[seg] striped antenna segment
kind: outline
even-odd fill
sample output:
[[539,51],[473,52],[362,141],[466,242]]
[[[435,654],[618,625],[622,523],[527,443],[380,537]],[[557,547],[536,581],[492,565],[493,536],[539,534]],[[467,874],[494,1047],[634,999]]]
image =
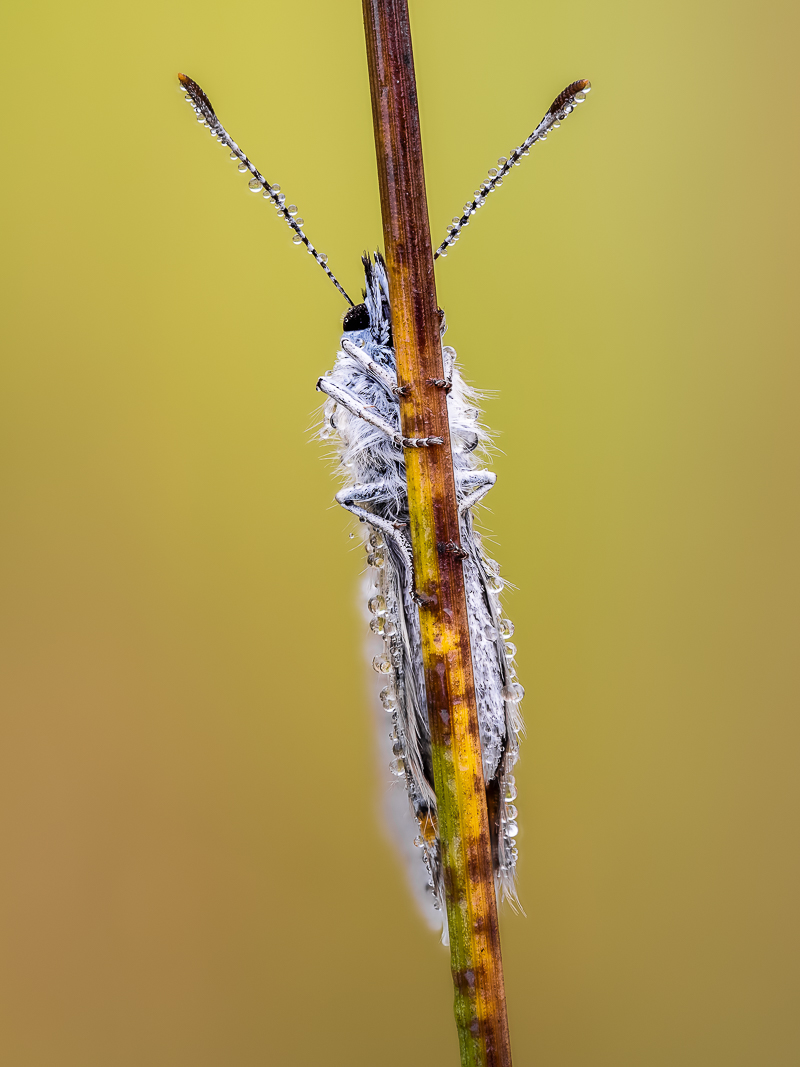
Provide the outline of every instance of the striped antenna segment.
[[267,180],[256,168],[223,127],[216,115],[209,99],[200,86],[185,74],[178,74],[179,81],[186,94],[185,99],[192,107],[198,118],[198,122],[209,128],[213,137],[231,150],[231,158],[238,158],[240,162],[240,170],[249,170],[253,176],[249,184],[252,190],[262,189],[264,198],[271,202],[295,234],[294,243],[304,245],[352,308],[355,305],[327,265],[327,255],[316,250],[302,230],[302,220],[294,217],[297,210],[294,205],[286,206],[286,196],[280,190],[280,185],[271,186]]
[[469,224],[470,219],[480,207],[484,205],[487,196],[503,184],[503,180],[513,166],[519,166],[522,156],[527,156],[531,147],[538,141],[546,139],[549,131],[560,126],[561,122],[573,111],[576,105],[584,101],[592,86],[588,80],[582,79],[572,83],[559,94],[553,102],[541,122],[523,143],[512,151],[509,157],[500,157],[497,168],[489,169],[487,178],[475,192],[473,200],[465,205],[462,216],[454,218],[451,224],[447,227],[448,235],[434,253],[434,258],[446,257],[448,248],[458,240],[462,229]]

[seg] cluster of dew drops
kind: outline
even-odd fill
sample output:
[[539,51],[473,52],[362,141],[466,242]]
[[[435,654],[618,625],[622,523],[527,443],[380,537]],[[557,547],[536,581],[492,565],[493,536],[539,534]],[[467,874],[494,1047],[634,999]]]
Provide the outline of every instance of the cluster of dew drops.
[[[390,639],[397,633],[397,624],[389,610],[386,599],[381,593],[375,593],[367,603],[371,614],[370,629],[373,633],[384,638],[388,650],[373,658],[372,667],[380,675],[393,675],[394,665],[389,648]],[[509,680],[502,692],[503,699],[517,704],[524,698],[524,688],[516,679],[515,658],[517,650],[511,639],[514,633],[514,625],[509,618],[501,618],[497,627],[487,623],[483,636],[490,643],[502,638],[509,668]],[[389,734],[393,756],[389,768],[394,777],[402,778],[406,773],[404,746],[398,730],[397,699],[393,684],[388,684],[380,692],[379,697],[383,708],[391,718],[392,725]],[[515,776],[508,772],[504,778],[503,828],[506,840],[506,849],[511,868],[516,865],[518,851],[515,839],[518,835],[517,808],[513,802],[517,796]],[[367,565],[381,570],[385,564],[385,543],[381,534],[374,530],[366,541]],[[421,834],[413,842],[422,852],[422,859],[428,873],[428,887],[433,893],[435,909],[441,908],[434,886],[429,847]],[[498,594],[506,584],[499,575],[499,566],[494,560],[485,560],[489,571],[489,584]]]
[[503,175],[509,171],[511,166],[519,166],[522,158],[530,154],[530,148],[535,142],[547,140],[548,132],[560,128],[561,123],[576,105],[586,101],[586,95],[591,89],[591,84],[587,84],[584,90],[578,91],[556,114],[552,123],[542,133],[529,139],[511,153],[510,157],[500,156],[497,161],[497,167],[493,167],[488,170],[488,176],[474,192],[474,199],[464,205],[462,217],[453,217],[452,222],[447,227],[447,236],[437,252],[441,257],[447,257],[444,248],[454,245],[459,239],[461,229],[469,224],[470,217],[485,204],[487,195],[503,184]]
[[[263,198],[274,205],[279,216],[286,221],[293,233],[292,241],[296,245],[304,244],[303,237],[294,229],[303,227],[304,220],[298,216],[298,207],[294,204],[285,205],[286,197],[282,192],[279,184],[269,185],[252,176],[248,183],[248,188],[255,193],[262,192]],[[198,117],[196,122],[210,129],[212,139],[219,139],[220,144],[227,146],[226,138],[220,137],[219,130],[207,121],[201,109],[197,107],[189,94],[185,94],[184,99],[192,105]],[[238,161],[238,171],[243,174],[251,171],[250,167],[242,159],[240,154],[232,150],[229,158],[234,162]],[[314,256],[323,266],[327,264],[328,255],[308,247],[308,252]]]

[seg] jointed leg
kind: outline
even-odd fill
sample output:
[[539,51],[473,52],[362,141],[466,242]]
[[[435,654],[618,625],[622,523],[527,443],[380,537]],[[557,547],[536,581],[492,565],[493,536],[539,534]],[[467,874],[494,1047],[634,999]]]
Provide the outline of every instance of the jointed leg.
[[458,490],[475,487],[474,491],[468,494],[461,502],[458,509],[460,515],[480,501],[496,483],[497,477],[493,472],[482,470],[474,471],[456,472],[456,481]]
[[383,383],[393,394],[397,389],[397,381],[396,376],[370,358],[366,351],[344,338],[340,344],[344,352],[357,361]]
[[387,494],[388,482],[376,482],[357,485],[339,491],[335,496],[337,503],[361,520],[380,530],[384,535],[394,543],[407,566],[409,574],[413,576],[413,561],[409,547],[405,539],[393,524],[358,505],[356,500],[362,503],[375,500]]
[[353,414],[381,431],[397,444],[403,447],[417,448],[443,444],[443,439],[439,437],[413,438],[406,438],[388,422],[375,413],[357,397],[347,390],[335,385],[329,378],[321,377],[317,383],[317,389],[324,392],[334,400]]

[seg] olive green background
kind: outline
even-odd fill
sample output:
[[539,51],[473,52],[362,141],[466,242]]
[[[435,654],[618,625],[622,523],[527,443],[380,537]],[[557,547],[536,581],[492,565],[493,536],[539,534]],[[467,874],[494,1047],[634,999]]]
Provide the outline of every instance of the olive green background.
[[[204,85],[225,125],[272,182],[280,182],[347,289],[360,288],[359,255],[382,239],[359,1],[144,3],[10,3],[3,18],[2,513],[2,799],[0,1060],[9,1067],[417,1066],[457,1063],[447,955],[418,917],[380,818],[389,742],[377,758],[357,586],[364,559],[309,430],[319,401],[313,382],[333,362],[344,302],[194,118],[175,86],[179,69]],[[432,226],[436,240],[495,159],[521,141],[567,82],[592,78],[589,101],[508,178],[437,270],[439,298],[468,378],[490,391],[486,418],[498,432],[497,483],[486,514],[507,577],[529,728],[519,773],[522,916],[502,917],[512,1042],[518,1067],[780,1067],[798,1064],[798,486],[796,5],[784,3],[578,1],[563,5],[415,0],[412,11]]]

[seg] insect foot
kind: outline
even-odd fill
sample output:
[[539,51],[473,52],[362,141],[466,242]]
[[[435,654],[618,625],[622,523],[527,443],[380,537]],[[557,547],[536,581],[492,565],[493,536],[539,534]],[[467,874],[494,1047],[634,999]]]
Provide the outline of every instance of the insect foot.
[[398,443],[407,448],[411,448],[428,447],[436,445],[441,445],[444,443],[441,437],[432,436],[424,438],[413,438],[399,437]]
[[405,397],[411,394],[412,388],[410,384],[404,384],[406,385],[398,386],[394,387],[393,392],[399,397]]
[[412,593],[412,599],[418,606],[431,608],[436,606],[438,603],[438,599],[434,596],[427,595],[416,589],[414,589]]
[[429,384],[441,389],[444,389],[447,394],[452,390],[452,382],[445,379],[429,378],[425,380]]
[[468,553],[459,545],[452,540],[447,542],[437,542],[437,549],[440,555],[449,555],[459,560],[468,559]]

